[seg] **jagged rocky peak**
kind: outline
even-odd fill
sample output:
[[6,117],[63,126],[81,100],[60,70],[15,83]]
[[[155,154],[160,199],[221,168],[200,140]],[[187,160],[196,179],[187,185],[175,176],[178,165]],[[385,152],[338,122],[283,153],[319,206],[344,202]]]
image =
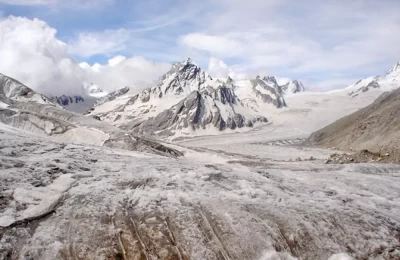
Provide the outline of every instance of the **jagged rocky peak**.
[[252,85],[252,90],[255,95],[258,99],[260,99],[265,103],[272,104],[276,107],[278,108],[285,107],[286,105],[281,88],[280,87],[277,83],[275,77],[264,77],[262,80],[261,77],[257,76],[256,79],[250,81]]
[[226,83],[229,87],[230,86],[235,84],[235,82],[229,75],[228,78],[226,79]]
[[255,115],[248,115],[236,112],[238,108],[244,109],[237,99],[232,89],[225,86],[221,86],[216,89],[209,87],[200,91],[194,91],[175,105],[157,115],[156,117],[148,119],[139,125],[129,125],[124,127],[135,132],[147,135],[157,134],[159,136],[170,136],[188,134],[193,131],[210,129],[214,129],[218,131],[222,131],[226,129],[235,129],[245,127],[253,127],[254,123],[259,122],[267,122],[266,117]]
[[263,78],[264,81],[268,83],[275,85],[273,86],[278,86],[278,84],[276,78],[273,76],[267,76]]
[[159,79],[154,88],[150,92],[156,96],[161,97],[165,95],[187,95],[194,91],[199,90],[204,87],[205,83],[213,79],[203,70],[200,67],[193,63],[190,58],[182,62],[178,62],[174,63],[171,69]]
[[394,73],[395,73],[395,72],[400,74],[400,62],[397,62],[387,73],[387,75]]

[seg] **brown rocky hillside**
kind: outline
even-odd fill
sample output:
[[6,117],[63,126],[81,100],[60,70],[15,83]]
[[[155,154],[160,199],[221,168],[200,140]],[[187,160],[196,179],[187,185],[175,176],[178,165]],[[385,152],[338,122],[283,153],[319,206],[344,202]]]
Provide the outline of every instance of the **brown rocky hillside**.
[[400,88],[392,92],[383,94],[370,105],[354,113],[342,118],[320,130],[312,134],[305,142],[306,145],[330,148],[337,148],[347,150],[353,150],[360,151],[364,149],[374,152],[385,157],[391,157],[391,161],[400,161]]

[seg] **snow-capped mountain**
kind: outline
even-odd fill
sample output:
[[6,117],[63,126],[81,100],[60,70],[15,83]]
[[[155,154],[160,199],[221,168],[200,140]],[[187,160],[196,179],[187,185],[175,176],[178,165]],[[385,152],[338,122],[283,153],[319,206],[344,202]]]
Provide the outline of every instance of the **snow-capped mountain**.
[[386,75],[395,76],[400,76],[400,62],[397,62],[387,73]]
[[351,85],[346,88],[349,92],[349,96],[355,97],[364,92],[372,90],[390,91],[398,88],[400,83],[400,62],[398,62],[383,76],[373,76],[362,79]]
[[159,114],[155,117],[149,119],[138,125],[130,124],[122,127],[127,128],[132,128],[133,130],[147,135],[153,133],[164,136],[171,136],[179,133],[189,135],[193,134],[193,131],[201,129],[206,130],[220,130],[230,129],[234,130],[238,128],[247,127],[252,127],[257,122],[267,122],[266,118],[262,116],[258,116],[250,113],[240,104],[232,89],[225,85],[221,85],[216,89],[209,87],[200,91],[196,90],[191,93],[177,104]]
[[97,116],[122,128],[141,132],[145,132],[160,133],[164,135],[175,135],[191,133],[195,130],[215,130],[234,129],[253,126],[255,122],[267,122],[265,117],[244,106],[241,101],[236,95],[235,91],[236,87],[231,79],[223,80],[214,80],[204,71],[189,59],[185,61],[173,64],[172,68],[157,81],[154,86],[150,87],[135,95],[128,94],[113,98],[107,102],[99,101],[88,114]]

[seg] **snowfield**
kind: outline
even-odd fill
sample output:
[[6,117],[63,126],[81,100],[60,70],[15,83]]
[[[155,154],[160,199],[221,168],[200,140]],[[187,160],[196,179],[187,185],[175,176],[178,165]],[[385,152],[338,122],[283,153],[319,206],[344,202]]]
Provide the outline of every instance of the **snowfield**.
[[[290,138],[288,132],[283,139],[257,137],[256,132],[236,134],[225,137],[203,137],[171,146],[184,152],[185,156],[176,159],[149,154],[94,146],[53,142],[49,139],[29,136],[22,132],[2,125],[0,132],[0,259],[231,259],[268,260],[277,259],[398,259],[400,255],[400,166],[385,164],[328,165],[323,162],[331,151],[299,147],[300,138]],[[264,134],[270,130],[260,129]]]

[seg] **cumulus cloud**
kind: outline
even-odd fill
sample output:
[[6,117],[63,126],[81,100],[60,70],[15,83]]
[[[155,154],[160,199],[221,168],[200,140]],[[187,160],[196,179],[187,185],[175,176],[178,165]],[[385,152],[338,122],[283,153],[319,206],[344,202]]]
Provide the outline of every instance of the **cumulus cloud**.
[[251,71],[243,71],[235,70],[230,67],[222,60],[220,60],[214,57],[211,57],[209,61],[208,68],[208,72],[212,77],[219,78],[225,78],[230,77],[235,80],[239,80],[248,79],[256,76],[257,73],[255,71],[249,72]]
[[38,88],[45,93],[57,92],[59,90],[68,90],[75,91],[75,87],[79,85],[83,78],[84,71],[77,67],[75,61],[69,57],[67,45],[55,37],[57,31],[50,27],[44,22],[38,19],[30,20],[26,18],[16,17],[9,17],[0,21],[0,55],[3,59],[0,63],[0,72],[17,79],[34,88]]
[[151,62],[142,57],[135,57],[127,58],[122,56],[118,56],[110,59],[106,65],[97,64],[91,65],[84,63],[78,64],[75,59],[70,56],[68,45],[56,37],[56,30],[43,21],[36,19],[31,20],[26,18],[9,16],[8,18],[0,20],[0,73],[10,76],[24,83],[35,90],[47,95],[76,94],[80,94],[84,82],[92,82],[98,85],[107,91],[111,91],[117,88],[127,86],[135,87],[144,85],[154,80],[169,68],[168,63],[157,63]]
[[228,77],[233,71],[228,67],[226,63],[213,57],[211,57],[209,62],[208,69],[209,74],[214,77],[219,78]]
[[160,63],[152,62],[142,57],[137,56],[135,57],[127,58],[123,56],[118,56],[109,60],[107,65],[95,64],[92,66],[86,63],[81,63],[80,66],[86,71],[86,81],[94,83],[100,86],[104,89],[108,91],[125,86],[129,86],[134,88],[134,91],[138,91],[146,87],[161,75],[168,71],[172,66],[168,63]]

